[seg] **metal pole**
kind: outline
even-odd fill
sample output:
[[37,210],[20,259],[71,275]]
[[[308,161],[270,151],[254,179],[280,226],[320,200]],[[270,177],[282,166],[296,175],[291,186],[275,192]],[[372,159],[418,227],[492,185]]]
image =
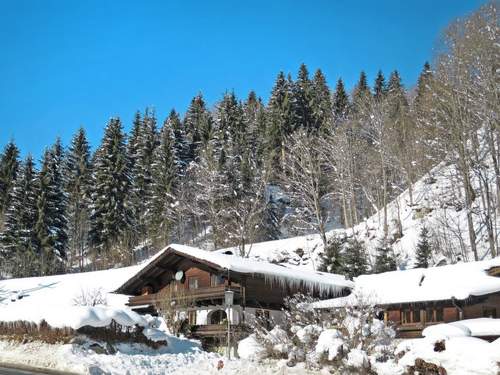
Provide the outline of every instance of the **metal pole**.
[[228,306],[227,321],[227,355],[228,359],[231,359],[230,349],[230,306]]

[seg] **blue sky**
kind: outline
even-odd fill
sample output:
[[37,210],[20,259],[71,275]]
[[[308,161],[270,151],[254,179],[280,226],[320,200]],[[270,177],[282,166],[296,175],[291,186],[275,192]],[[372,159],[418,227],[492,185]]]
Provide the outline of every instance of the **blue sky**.
[[322,68],[331,87],[341,76],[350,89],[364,69],[371,83],[377,70],[382,69],[388,75],[391,70],[398,68],[407,87],[414,84],[424,62],[432,59],[434,45],[439,32],[452,20],[479,7],[485,1],[467,0],[384,0],[252,1],[152,1],[0,0],[0,43],[2,50],[0,61],[0,146],[14,138],[24,155],[30,152],[36,157],[59,136],[66,145],[78,127],[83,124],[94,148],[101,138],[103,128],[110,116],[120,116],[128,130],[135,110],[154,105],[161,123],[172,107],[183,113],[192,97],[201,91],[210,105],[218,101],[226,90],[233,90],[243,99],[252,88],[266,101],[279,70],[295,74],[301,62],[306,63],[311,73],[318,68]]

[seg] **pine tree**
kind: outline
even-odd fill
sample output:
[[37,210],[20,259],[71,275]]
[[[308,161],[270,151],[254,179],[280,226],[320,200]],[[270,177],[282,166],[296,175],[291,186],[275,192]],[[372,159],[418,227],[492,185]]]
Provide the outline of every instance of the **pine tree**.
[[68,241],[67,229],[66,208],[67,200],[64,190],[65,183],[64,176],[64,152],[59,138],[53,147],[45,152],[42,163],[42,168],[40,172],[40,177],[39,194],[37,200],[37,220],[35,225],[38,244],[41,258],[40,262],[42,275],[57,273],[63,271]]
[[184,175],[184,174],[189,162],[189,151],[190,153],[189,145],[187,141],[185,128],[180,119],[179,115],[176,111],[172,109],[167,119],[165,120],[164,127],[166,126],[172,130],[174,139],[173,140],[173,145],[175,154],[175,158],[177,165],[177,170],[180,175]]
[[420,232],[420,236],[419,241],[417,245],[416,252],[416,263],[415,268],[428,268],[432,255],[432,251],[431,246],[429,240],[429,233],[428,229],[424,226]]
[[397,270],[396,258],[392,249],[389,245],[382,241],[376,249],[376,256],[374,270],[375,273],[380,273]]
[[129,155],[129,159],[133,156],[134,162],[131,170],[129,168],[130,178],[130,191],[127,198],[127,204],[130,208],[132,213],[132,220],[134,227],[134,235],[131,239],[133,245],[136,241],[143,241],[147,236],[147,228],[148,216],[147,207],[151,199],[152,191],[152,168],[154,152],[158,144],[158,136],[156,126],[156,117],[154,111],[146,109],[142,122],[139,128],[138,137],[132,141],[136,143],[133,148],[137,150],[135,155]]
[[364,71],[360,72],[360,77],[353,91],[352,99],[353,105],[353,109],[356,111],[360,111],[364,106],[366,101],[371,95],[370,89],[369,89],[366,75]]
[[326,131],[331,127],[332,111],[332,100],[329,88],[325,77],[320,69],[318,69],[315,74],[312,81],[311,103],[312,117],[312,128],[316,130],[322,130]]
[[432,100],[431,95],[431,84],[433,79],[433,75],[430,64],[427,62],[424,63],[423,69],[418,79],[416,91],[415,102],[415,108],[417,111],[417,113],[421,115],[424,111],[430,100]]
[[86,137],[85,130],[81,127],[73,138],[68,151],[66,168],[67,174],[67,179],[66,190],[68,197],[68,228],[69,244],[71,257],[70,262],[70,266],[75,265],[76,258],[78,261],[78,265],[82,270],[84,263],[84,257],[87,246],[87,240],[89,228],[90,213],[89,208],[91,200],[91,178],[92,174],[90,160],[90,147]]
[[37,219],[37,210],[38,182],[36,170],[31,156],[27,156],[25,160],[20,166],[17,179],[10,193],[10,202],[5,215],[5,221],[4,230],[0,237],[5,250],[4,254],[0,254],[1,263],[0,270],[6,272],[14,277],[24,277],[33,276],[39,274],[39,267],[37,254],[39,249],[35,230],[35,226]]
[[127,205],[127,197],[129,193],[130,183],[129,173],[127,168],[128,164],[125,142],[125,135],[119,118],[112,118],[107,125],[101,144],[94,158],[92,203],[91,208],[91,226],[89,236],[90,243],[98,250],[106,252],[112,250],[113,246],[118,245],[125,240],[130,240],[124,236],[131,231],[132,216],[131,209]]
[[17,147],[13,141],[10,141],[5,147],[3,152],[0,158],[0,224],[4,212],[9,204],[9,195],[15,181],[19,165],[19,151]]
[[390,113],[389,115],[393,118],[408,110],[408,103],[405,90],[398,72],[397,69],[391,73],[387,89],[387,94],[389,102],[390,109]]
[[271,170],[278,174],[281,169],[281,164],[284,157],[285,147],[285,139],[292,131],[292,118],[291,99],[289,93],[289,83],[286,79],[284,73],[280,72],[276,80],[268,105],[268,124],[266,128],[266,136],[267,154]]
[[280,226],[282,214],[281,215],[280,210],[278,204],[274,198],[272,194],[270,194],[265,207],[263,211],[263,215],[259,241],[268,241],[277,240],[281,238],[281,230]]
[[356,239],[352,239],[348,241],[342,258],[344,271],[343,274],[352,279],[363,274],[366,274],[368,270],[368,260],[364,244]]
[[386,94],[387,93],[387,89],[385,81],[385,78],[381,70],[379,70],[376,77],[374,87],[374,98],[377,100],[382,100]]
[[320,257],[321,263],[320,267],[318,269],[319,271],[340,274],[344,273],[344,266],[342,257],[342,253],[343,249],[346,239],[341,237],[332,237],[328,242],[327,246],[324,250]]
[[211,138],[212,130],[212,123],[210,115],[206,108],[205,103],[201,94],[199,94],[193,98],[184,118],[184,128],[186,132],[186,136],[189,147],[188,163],[197,160],[201,147],[205,147]]
[[337,83],[335,92],[334,96],[333,109],[335,120],[338,123],[343,120],[345,120],[349,112],[350,103],[349,102],[349,98],[345,90],[344,85],[342,79],[339,79]]
[[313,89],[312,84],[309,78],[309,74],[305,64],[301,64],[298,74],[296,82],[292,83],[293,107],[293,129],[295,130],[301,128],[307,131],[314,131],[319,130],[314,128],[315,122],[313,118],[313,110],[311,106],[312,101]]
[[176,138],[172,126],[171,117],[165,121],[160,133],[160,144],[156,149],[154,155],[154,160],[152,166],[153,179],[152,190],[152,198],[149,205],[148,223],[155,242],[163,246],[168,242],[174,223],[176,215],[175,211],[177,206],[176,189],[178,180],[180,164],[176,155]]

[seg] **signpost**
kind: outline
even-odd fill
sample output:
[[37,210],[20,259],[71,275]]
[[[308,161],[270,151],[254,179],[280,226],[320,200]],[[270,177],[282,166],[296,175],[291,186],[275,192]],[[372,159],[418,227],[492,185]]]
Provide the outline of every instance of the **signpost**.
[[229,290],[226,290],[224,294],[225,298],[225,303],[227,310],[227,358],[229,359],[231,358],[230,349],[231,351],[230,344],[230,330],[231,326],[230,311],[234,301],[234,292]]

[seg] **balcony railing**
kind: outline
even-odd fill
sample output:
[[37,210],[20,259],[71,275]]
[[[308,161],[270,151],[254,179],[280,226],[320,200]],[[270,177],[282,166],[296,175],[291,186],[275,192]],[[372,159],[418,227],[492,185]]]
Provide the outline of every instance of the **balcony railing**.
[[[232,286],[230,287],[223,285],[193,289],[181,289],[178,293],[174,292],[170,298],[173,300],[186,300],[195,302],[208,301],[223,300],[225,290],[232,290],[235,294],[235,300],[239,298],[241,294],[241,288]],[[144,295],[130,297],[128,304],[130,306],[156,305],[163,302],[165,298],[167,298],[168,294],[163,295],[161,293],[156,293]]]

